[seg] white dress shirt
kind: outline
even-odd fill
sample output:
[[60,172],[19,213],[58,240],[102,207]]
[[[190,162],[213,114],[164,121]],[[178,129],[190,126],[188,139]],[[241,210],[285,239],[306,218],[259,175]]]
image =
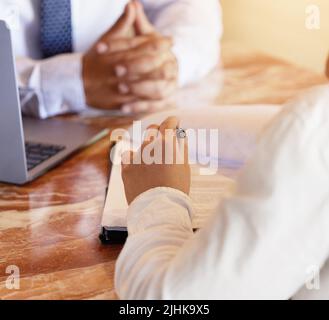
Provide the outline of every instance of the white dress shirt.
[[[233,197],[221,201],[221,205],[205,227],[193,234],[191,221],[193,210],[189,197],[175,189],[159,188],[150,190],[140,196],[131,204],[128,214],[128,226],[129,236],[116,265],[115,284],[119,297],[123,299],[252,299],[329,298],[329,265],[323,266],[329,254],[329,86],[323,86],[310,91],[296,101],[289,104],[266,131],[260,141],[258,148],[239,179],[237,191]],[[320,269],[320,288],[313,286],[310,280]]]
[[[128,0],[95,0],[91,1],[71,0],[72,10],[73,40],[74,54],[65,54],[46,60],[40,61],[41,55],[39,43],[39,10],[40,0],[1,0],[0,7],[0,19],[5,19],[12,25],[14,46],[17,57],[17,65],[20,83],[24,96],[23,111],[43,118],[71,111],[79,111],[85,108],[85,99],[81,75],[81,57],[95,42],[105,32],[112,26],[122,13]],[[149,18],[161,34],[173,36],[174,40],[174,46],[173,50],[179,65],[179,84],[183,85],[199,79],[207,73],[217,64],[219,56],[219,42],[222,31],[219,0],[207,0],[203,1],[195,0],[142,0]],[[39,102],[37,108],[34,103],[29,103],[35,95]]]

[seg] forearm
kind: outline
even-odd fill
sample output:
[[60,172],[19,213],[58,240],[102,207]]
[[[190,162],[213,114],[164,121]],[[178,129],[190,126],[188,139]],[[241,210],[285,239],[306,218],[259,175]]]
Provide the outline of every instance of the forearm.
[[22,102],[22,110],[25,114],[41,118],[45,118],[69,112],[79,112],[85,108],[85,101],[84,92],[81,75],[81,54],[65,54],[49,59],[37,61],[26,58],[17,58],[17,70],[20,88],[22,93],[25,93]]
[[172,189],[164,188],[158,188],[149,191],[143,194],[133,202],[129,209],[128,218],[128,229],[129,235],[128,239],[116,265],[116,273],[115,282],[117,291],[121,299],[152,299],[175,298],[169,290],[170,283],[166,284],[166,274],[173,259],[186,241],[192,237],[193,233],[191,220],[192,210],[189,198],[182,193]]
[[117,264],[116,273],[116,288],[121,298],[138,299],[154,298],[181,299],[289,299],[301,288],[309,277],[307,273],[310,267],[321,268],[328,257],[329,239],[328,232],[329,222],[328,209],[329,205],[328,190],[329,158],[328,136],[329,114],[328,104],[329,98],[328,85],[312,91],[284,108],[282,113],[264,133],[257,149],[238,180],[236,194],[231,198],[225,199],[217,211],[200,231],[193,235],[188,213],[189,201],[181,193],[173,192],[146,193],[131,206],[128,218],[129,237]]

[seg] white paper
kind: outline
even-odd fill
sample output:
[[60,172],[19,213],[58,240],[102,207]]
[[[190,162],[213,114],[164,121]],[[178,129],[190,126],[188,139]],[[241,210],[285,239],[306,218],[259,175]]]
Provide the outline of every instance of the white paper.
[[[247,161],[256,146],[257,138],[262,131],[280,110],[280,106],[255,106],[232,106],[207,108],[201,111],[194,111],[189,113],[178,111],[175,112],[171,111],[160,113],[149,116],[142,120],[142,130],[144,130],[151,124],[159,124],[169,116],[175,115],[182,119],[180,126],[184,128],[192,128],[196,129],[201,128],[208,129],[219,128],[221,137],[220,142],[221,149],[219,162],[220,166],[218,172],[214,175],[204,175],[200,174],[200,166],[196,165],[192,166],[191,192],[190,194],[195,212],[193,223],[194,228],[201,228],[210,215],[214,212],[221,199],[234,193],[236,176],[246,160]],[[120,142],[115,148],[114,164],[112,168],[108,192],[103,215],[102,226],[107,227],[113,230],[124,230],[126,227],[126,217],[128,206],[125,195],[123,182],[121,176],[121,153],[120,148],[128,149],[129,143],[125,142]],[[217,155],[206,154],[198,156],[215,156]],[[196,151],[190,149],[190,153]]]

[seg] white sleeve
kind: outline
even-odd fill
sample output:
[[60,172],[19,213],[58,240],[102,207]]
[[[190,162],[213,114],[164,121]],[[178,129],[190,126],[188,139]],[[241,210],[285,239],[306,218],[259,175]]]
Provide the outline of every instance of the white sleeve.
[[174,37],[174,46],[173,50],[178,62],[179,68],[179,84],[184,85],[198,80],[207,74],[218,63],[220,56],[220,40],[222,33],[221,8],[218,0],[178,0],[174,1],[168,0],[161,0],[157,1],[149,0],[144,0],[145,9],[150,19],[155,26],[162,34]]
[[310,267],[316,266],[320,269],[328,257],[329,247],[329,190],[328,186],[329,166],[329,85],[314,90],[287,107],[265,133],[256,152],[239,179],[237,192],[235,196],[223,202],[218,211],[203,229],[193,235],[188,217],[190,202],[185,196],[176,191],[163,189],[150,191],[140,196],[129,209],[128,224],[129,237],[116,265],[116,289],[121,299],[289,299],[301,288],[309,278]]
[[24,114],[40,118],[45,118],[61,114],[72,112],[78,112],[86,108],[84,91],[81,74],[81,54],[76,53],[74,54],[64,54],[49,59],[36,61],[28,58],[17,58],[16,60],[21,99],[22,111]]
[[[163,285],[164,275],[167,271],[168,266],[184,243],[193,236],[192,224],[191,220],[193,213],[189,197],[179,191],[168,188],[158,188],[147,191],[137,198],[130,206],[128,212],[128,226],[129,236],[124,249],[116,265],[115,284],[120,299],[159,299],[163,298]],[[146,239],[152,239],[152,241],[146,241]]]

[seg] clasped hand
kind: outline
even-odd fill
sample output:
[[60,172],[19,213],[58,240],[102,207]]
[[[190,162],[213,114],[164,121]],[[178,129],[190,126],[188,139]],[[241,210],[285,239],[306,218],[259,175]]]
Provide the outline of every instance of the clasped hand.
[[101,109],[121,109],[126,113],[134,113],[159,110],[165,107],[167,103],[167,98],[171,96],[177,87],[178,68],[176,59],[172,51],[173,39],[158,34],[146,16],[143,7],[139,2],[135,0],[127,4],[123,14],[112,28],[102,36],[83,58],[83,80],[87,105]]

